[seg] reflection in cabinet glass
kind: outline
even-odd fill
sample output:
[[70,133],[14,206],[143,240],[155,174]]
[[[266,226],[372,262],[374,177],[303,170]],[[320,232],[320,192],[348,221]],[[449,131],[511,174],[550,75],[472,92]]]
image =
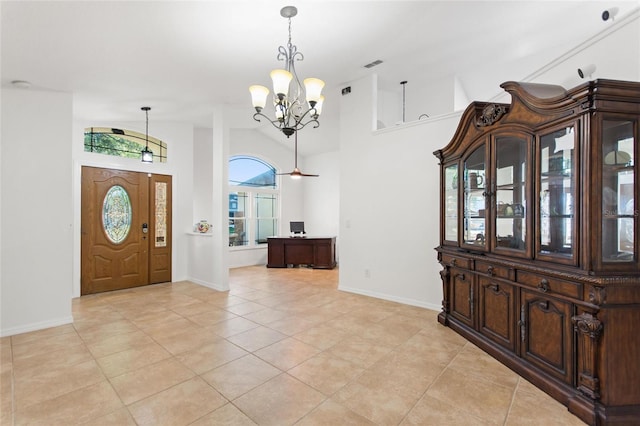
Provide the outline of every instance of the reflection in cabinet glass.
[[526,188],[525,184],[527,175],[528,152],[527,141],[516,137],[497,137],[495,143],[496,172],[495,181],[495,210],[496,214],[495,231],[495,243],[496,247],[508,248],[522,251],[526,249]]
[[486,220],[485,197],[487,194],[485,188],[485,146],[482,145],[470,154],[464,162],[464,240],[465,244],[471,244],[484,249],[486,242],[485,234]]
[[445,240],[457,242],[458,236],[458,168],[457,163],[446,168],[444,177],[445,183],[444,189],[445,209],[444,223],[445,229]]
[[634,178],[634,148],[636,144],[633,135],[633,123],[629,121],[615,120],[604,120],[603,127],[604,136],[602,145],[603,163],[603,176],[602,195],[603,199],[602,226],[603,231],[602,250],[603,262],[626,262],[633,259],[636,252],[634,231],[638,217],[638,212],[635,208],[634,195],[635,191]]
[[540,197],[539,204],[539,220],[540,234],[538,244],[538,252],[543,255],[556,255],[572,257],[574,245],[574,216],[575,180],[573,171],[574,161],[575,134],[573,125],[544,135],[540,139],[538,161],[540,165],[539,190]]

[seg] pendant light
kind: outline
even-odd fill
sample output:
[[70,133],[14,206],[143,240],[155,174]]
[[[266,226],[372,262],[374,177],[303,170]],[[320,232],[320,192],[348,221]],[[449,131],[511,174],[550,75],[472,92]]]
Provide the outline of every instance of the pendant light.
[[146,144],[145,148],[141,152],[141,161],[144,163],[153,163],[153,151],[149,150],[148,127],[149,120],[148,113],[151,108],[149,107],[142,107],[141,110],[145,111],[146,115],[146,132],[145,134]]

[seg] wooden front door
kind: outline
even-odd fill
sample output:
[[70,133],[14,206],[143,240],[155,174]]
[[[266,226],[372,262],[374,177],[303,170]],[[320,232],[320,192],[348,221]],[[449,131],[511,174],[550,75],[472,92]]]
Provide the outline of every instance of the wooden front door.
[[88,167],[82,167],[81,218],[81,295],[134,287],[171,280],[171,177],[161,175]]

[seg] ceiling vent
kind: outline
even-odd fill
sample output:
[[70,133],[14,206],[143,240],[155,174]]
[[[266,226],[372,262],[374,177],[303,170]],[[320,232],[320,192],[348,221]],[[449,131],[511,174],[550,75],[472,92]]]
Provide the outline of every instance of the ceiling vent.
[[376,60],[372,62],[363,66],[366,68],[371,68],[380,64],[384,62],[381,60]]

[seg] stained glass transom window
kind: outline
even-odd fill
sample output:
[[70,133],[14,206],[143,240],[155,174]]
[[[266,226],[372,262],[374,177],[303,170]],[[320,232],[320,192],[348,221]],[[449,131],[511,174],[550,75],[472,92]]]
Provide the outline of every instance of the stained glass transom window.
[[122,186],[115,185],[110,188],[105,196],[103,203],[102,216],[102,222],[104,230],[109,240],[115,244],[119,244],[123,242],[130,232],[132,219],[132,213],[131,202],[128,194]]
[[[111,128],[92,127],[84,129],[84,152],[92,152],[120,157],[133,158],[139,159],[141,155],[141,150],[147,146],[146,135],[131,130]],[[148,149],[152,151],[154,162],[167,163],[167,144],[164,142],[152,136],[148,136]]]

